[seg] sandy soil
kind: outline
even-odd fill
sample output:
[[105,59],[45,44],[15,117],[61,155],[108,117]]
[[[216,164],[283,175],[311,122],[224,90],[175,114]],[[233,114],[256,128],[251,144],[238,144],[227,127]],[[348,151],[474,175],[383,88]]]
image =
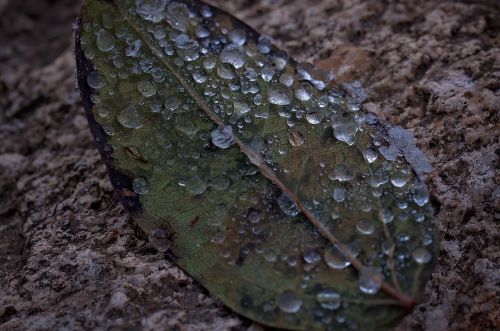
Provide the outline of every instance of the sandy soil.
[[[232,313],[149,245],[146,238],[119,206],[91,138],[75,86],[72,46],[72,23],[78,12],[79,2],[70,0],[0,0],[0,330],[129,330],[260,330],[264,328]],[[403,322],[398,330],[500,330],[500,142],[500,3],[496,1],[429,1],[292,0],[228,1],[210,1],[243,19],[258,30],[273,36],[277,43],[299,60],[334,69],[339,81],[361,80],[370,96],[365,107],[392,122],[410,129],[434,166],[429,181],[436,213],[435,221],[441,232],[440,259],[420,305]]]

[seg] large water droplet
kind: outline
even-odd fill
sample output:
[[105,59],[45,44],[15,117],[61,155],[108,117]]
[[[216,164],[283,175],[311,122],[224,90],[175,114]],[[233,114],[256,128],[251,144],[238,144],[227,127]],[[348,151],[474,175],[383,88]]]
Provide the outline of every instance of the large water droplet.
[[330,310],[336,310],[340,308],[341,302],[341,298],[339,294],[332,289],[325,289],[317,294],[316,298],[322,308]]
[[284,106],[284,105],[288,105],[290,104],[292,99],[291,92],[287,87],[281,84],[276,83],[269,86],[268,93],[268,101],[272,104]]
[[134,105],[130,105],[121,110],[117,116],[117,121],[122,125],[127,128],[137,129],[143,126],[143,123],[140,117],[139,113],[137,109]]
[[220,57],[222,62],[225,63],[231,64],[234,68],[238,69],[242,67],[245,63],[245,55],[244,50],[241,46],[237,46],[237,45],[233,44],[229,45],[221,52]]
[[235,140],[234,134],[231,126],[227,126],[222,129],[218,128],[212,131],[211,134],[212,141],[214,145],[220,148],[224,149],[228,148],[232,145],[234,144]]
[[359,288],[363,293],[370,294],[376,294],[380,290],[383,276],[379,270],[373,267],[363,267],[359,273],[359,277],[358,282]]
[[103,52],[108,52],[112,50],[115,46],[115,42],[114,38],[111,33],[106,30],[102,29],[97,32],[96,37],[96,44],[99,50]]
[[294,291],[290,290],[286,290],[279,295],[277,299],[277,304],[278,306],[283,312],[288,313],[297,313],[300,309],[302,305],[302,300]]
[[141,195],[147,194],[149,192],[149,188],[147,184],[146,179],[142,177],[138,177],[133,180],[132,185],[133,191],[138,194]]

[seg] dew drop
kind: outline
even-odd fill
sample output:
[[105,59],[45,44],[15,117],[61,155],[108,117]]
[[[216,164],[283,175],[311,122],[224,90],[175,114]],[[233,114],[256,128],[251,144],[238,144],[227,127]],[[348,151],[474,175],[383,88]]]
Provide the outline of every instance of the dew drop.
[[341,252],[339,248],[335,245],[336,246],[332,246],[326,250],[325,250],[324,254],[324,258],[328,266],[333,269],[343,269],[351,265],[351,263],[345,255]]
[[102,29],[97,32],[96,37],[96,44],[99,50],[103,52],[108,52],[112,50],[115,46],[115,41],[113,36],[106,30]]
[[163,253],[167,252],[170,247],[171,243],[168,234],[168,232],[160,228],[156,228],[156,229],[151,230],[148,235],[149,240],[153,245],[156,248],[162,253]]
[[195,175],[189,179],[185,182],[185,186],[188,191],[194,194],[199,195],[205,192],[208,186],[206,181],[198,176]]
[[222,244],[224,242],[225,238],[225,234],[221,232],[218,232],[212,236],[211,241],[213,243],[218,244]]
[[395,187],[400,188],[404,187],[407,183],[409,179],[409,178],[401,174],[395,174],[397,175],[393,175],[390,180],[392,185]]
[[413,201],[419,206],[423,206],[427,204],[429,200],[429,193],[426,187],[423,183],[419,183],[418,185],[417,183],[413,190]]
[[135,40],[125,49],[126,56],[131,57],[138,57],[140,50],[142,46],[142,41],[139,39]]
[[379,218],[382,222],[387,224],[392,222],[394,218],[394,216],[392,210],[388,208],[384,208],[386,209],[380,209],[378,215]]
[[223,63],[224,64],[220,64],[217,68],[217,73],[219,77],[227,80],[231,80],[235,78],[236,76],[231,66]]
[[378,153],[375,149],[371,148],[366,148],[364,152],[365,159],[366,159],[368,163],[373,163],[378,157]]
[[226,149],[233,145],[235,141],[235,139],[232,128],[231,126],[227,126],[222,129],[218,128],[217,128],[211,132],[211,136],[213,144],[218,147],[224,149]]
[[308,101],[312,98],[313,92],[313,86],[308,83],[301,83],[297,88],[295,91],[295,96],[298,100],[303,101],[303,102]]
[[236,115],[241,116],[247,113],[251,110],[250,106],[246,103],[242,101],[235,101],[233,105],[234,105],[234,110]]
[[333,196],[334,200],[340,203],[341,202],[345,201],[346,196],[345,195],[345,189],[341,187],[337,187],[335,188],[334,189]]
[[149,97],[153,96],[156,92],[157,90],[156,85],[149,81],[143,80],[145,81],[140,81],[137,85],[137,87],[140,93],[145,97]]
[[286,290],[279,295],[277,299],[277,304],[278,306],[283,312],[288,313],[297,313],[300,309],[302,305],[302,300],[294,291],[290,290]]
[[430,262],[432,258],[432,256],[430,252],[425,248],[421,247],[414,250],[412,254],[414,260],[419,264],[426,264]]
[[359,233],[366,235],[370,235],[374,233],[375,227],[372,222],[368,220],[362,219],[363,220],[359,220],[356,224],[356,228]]
[[316,249],[306,249],[308,250],[304,251],[303,258],[306,263],[311,264],[315,264],[320,262],[321,260],[321,256]]
[[311,110],[313,111],[309,111],[306,115],[306,119],[308,123],[315,125],[320,124],[323,120],[324,116],[322,111],[318,110]]
[[251,210],[248,215],[248,220],[252,223],[254,224],[259,222],[261,219],[261,213],[257,210]]
[[289,142],[292,146],[297,147],[302,146],[304,143],[304,139],[303,134],[297,131],[294,131],[290,133],[289,138]]
[[275,74],[275,70],[271,67],[264,67],[261,72],[261,76],[264,81],[268,82],[272,80]]
[[272,41],[270,37],[266,36],[260,36],[258,40],[258,44],[257,47],[260,53],[261,52],[263,54],[267,54],[271,51],[272,47]]
[[147,184],[146,179],[142,177],[138,177],[133,180],[132,185],[133,191],[138,194],[141,195],[147,194],[149,192],[149,188]]
[[268,100],[271,104],[283,106],[288,105],[290,104],[292,99],[290,90],[285,86],[281,84],[276,84],[269,85],[268,94]]
[[228,33],[228,37],[231,42],[236,45],[242,46],[245,44],[246,40],[247,39],[246,34],[243,30],[239,29],[233,29]]
[[347,166],[343,164],[338,164],[334,167],[333,178],[334,179],[343,182],[347,181],[351,181],[353,178],[353,174],[351,170],[349,170]]
[[278,199],[278,205],[281,211],[287,215],[290,216],[295,216],[299,214],[299,212],[293,201],[284,193],[282,193]]
[[194,71],[192,76],[195,82],[201,84],[206,82],[207,81],[207,77],[201,70],[197,70],[195,71]]
[[94,89],[99,89],[103,88],[106,84],[106,82],[105,78],[101,74],[96,71],[92,71],[94,72],[90,72],[87,76],[87,82],[90,87]]
[[375,294],[380,290],[382,282],[382,275],[380,271],[373,267],[363,267],[359,273],[358,284],[359,288],[362,292],[370,295]]
[[238,69],[242,67],[245,63],[246,60],[244,51],[242,47],[232,44],[224,48],[220,55],[221,60],[224,64],[225,63],[231,64],[234,68]]
[[324,289],[324,290],[318,293],[316,297],[317,300],[321,307],[328,310],[336,310],[340,308],[341,304],[341,298],[339,294],[332,289]]
[[280,83],[288,87],[290,87],[292,86],[294,81],[294,76],[291,74],[286,72],[282,74],[279,79]]
[[181,103],[181,101],[178,97],[174,96],[169,96],[171,97],[166,98],[165,103],[165,107],[168,109],[173,111],[174,110],[178,109]]
[[117,121],[122,125],[127,128],[137,129],[143,126],[143,123],[140,117],[139,113],[137,109],[134,105],[130,105],[121,110],[117,116]]

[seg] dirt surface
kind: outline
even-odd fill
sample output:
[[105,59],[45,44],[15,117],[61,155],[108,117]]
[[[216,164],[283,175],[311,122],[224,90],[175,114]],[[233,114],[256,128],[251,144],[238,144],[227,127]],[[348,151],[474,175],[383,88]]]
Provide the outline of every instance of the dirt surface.
[[[72,24],[80,6],[77,0],[0,0],[0,330],[133,330],[260,330],[264,328],[232,313],[148,244],[147,240],[118,204],[90,135],[75,85],[74,62],[72,51]],[[259,31],[274,36],[275,42],[299,60],[334,69],[339,81],[361,80],[369,95],[365,107],[394,123],[412,130],[434,168],[428,178],[436,211],[435,221],[441,233],[441,246],[439,262],[420,304],[404,321],[397,330],[500,330],[500,143],[500,3],[496,1],[414,1],[305,0],[215,1],[211,2],[243,19]]]

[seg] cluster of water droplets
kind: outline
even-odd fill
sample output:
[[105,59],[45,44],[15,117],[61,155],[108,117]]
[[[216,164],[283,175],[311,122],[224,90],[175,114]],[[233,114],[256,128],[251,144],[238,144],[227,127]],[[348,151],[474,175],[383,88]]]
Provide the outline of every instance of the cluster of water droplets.
[[[202,154],[208,149],[231,150],[238,138],[262,155],[269,166],[283,179],[308,177],[312,185],[321,188],[304,204],[335,232],[346,233],[348,254],[362,259],[366,266],[359,275],[358,289],[365,295],[374,295],[380,290],[381,280],[390,276],[387,261],[393,251],[398,270],[411,267],[412,263],[425,264],[432,260],[432,232],[428,215],[429,193],[406,164],[403,157],[413,158],[413,164],[425,168],[425,162],[420,162],[413,142],[405,133],[395,129],[385,132],[377,127],[377,118],[360,110],[366,95],[359,83],[347,84],[341,89],[329,87],[332,74],[318,71],[308,65],[291,66],[287,53],[275,49],[268,37],[258,37],[242,26],[225,26],[213,21],[216,14],[208,5],[195,10],[182,3],[165,0],[135,0],[135,7],[129,10],[130,21],[145,28],[139,34],[121,18],[104,13],[94,23],[84,23],[81,41],[87,59],[106,62],[107,73],[89,71],[86,82],[95,91],[91,97],[98,119],[115,144],[112,149],[127,145],[129,132],[140,132],[155,124],[168,133],[167,138],[160,133],[142,146],[149,156],[162,156],[157,167],[186,168],[174,181],[176,186],[195,196],[203,196],[217,192],[229,192],[237,197],[234,206],[217,202],[210,222],[215,230],[210,243],[223,248],[220,257],[232,265],[254,252],[266,263],[301,277],[302,288],[313,286],[319,270],[337,273],[352,267],[351,262],[339,246],[326,244],[317,233],[308,240],[303,239],[304,230],[289,227],[301,217],[299,208],[287,194],[279,192],[268,198],[264,209],[258,207],[269,184],[264,180],[252,179],[253,190],[233,187],[244,178],[258,177],[256,168],[247,163],[244,168],[209,175]],[[294,315],[306,307],[299,292],[289,289],[280,293],[271,305],[286,314]],[[317,291],[316,307],[326,319],[330,312],[342,310],[342,294],[326,287]],[[133,191],[140,196],[150,195],[151,189],[146,174],[135,178],[132,183]],[[149,234],[152,241],[166,251],[171,244],[165,230],[155,230]],[[214,125],[191,95],[192,91],[226,126]],[[278,223],[283,225],[290,236],[279,250],[269,243],[270,238],[279,241]],[[405,233],[409,223],[419,224],[422,235]],[[143,160],[142,149],[128,149],[135,160]],[[304,150],[313,144],[316,152],[305,162]],[[393,242],[384,236],[384,226],[399,239]],[[224,226],[228,218],[234,224],[231,234]],[[247,214],[229,217],[236,210],[245,210]],[[231,167],[220,160],[219,168]],[[344,320],[339,313],[337,322]]]

